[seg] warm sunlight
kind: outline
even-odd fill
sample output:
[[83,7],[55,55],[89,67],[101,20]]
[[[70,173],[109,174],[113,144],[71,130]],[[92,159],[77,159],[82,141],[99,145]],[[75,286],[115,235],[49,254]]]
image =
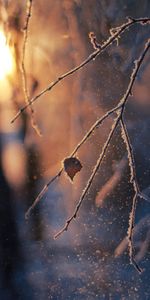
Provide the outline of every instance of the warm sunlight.
[[146,300],[150,299],[150,0],[15,0],[0,0],[0,217],[0,300]]
[[5,77],[6,76],[12,73],[14,66],[13,61],[13,57],[10,49],[6,42],[6,38],[3,32],[4,31],[0,31],[0,56],[1,60],[0,65],[0,80],[4,79]]

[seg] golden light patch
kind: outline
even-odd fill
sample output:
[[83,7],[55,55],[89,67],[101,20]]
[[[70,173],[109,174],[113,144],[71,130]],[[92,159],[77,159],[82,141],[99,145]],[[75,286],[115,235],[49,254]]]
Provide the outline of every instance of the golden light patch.
[[8,45],[7,44],[6,38],[3,31],[0,31],[0,80],[4,79],[7,75],[9,75],[13,72],[14,66],[13,56],[11,51]]

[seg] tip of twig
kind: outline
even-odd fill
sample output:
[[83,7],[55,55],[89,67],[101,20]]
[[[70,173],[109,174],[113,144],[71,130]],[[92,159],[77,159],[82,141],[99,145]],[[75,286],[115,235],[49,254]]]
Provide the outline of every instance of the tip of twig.
[[59,235],[57,234],[55,234],[53,238],[54,238],[55,241],[57,239]]
[[62,234],[69,229],[68,228],[68,227],[70,223],[73,218],[72,216],[72,218],[67,220],[66,223],[62,229],[61,229],[54,235],[54,239],[56,239]]
[[134,260],[133,259],[130,263],[133,267],[134,265],[134,267],[136,270],[136,272],[137,270],[140,275],[144,272],[144,269],[140,268],[136,261]]
[[25,214],[25,220],[27,221],[29,218],[31,214],[31,210],[29,208]]
[[11,121],[10,123],[13,124],[19,116],[21,112],[21,110],[18,111],[18,112]]
[[17,117],[15,116],[10,122],[10,124],[13,124],[15,121]]
[[59,232],[54,235],[54,240],[55,240],[65,231],[67,230],[65,228],[64,230],[60,230]]

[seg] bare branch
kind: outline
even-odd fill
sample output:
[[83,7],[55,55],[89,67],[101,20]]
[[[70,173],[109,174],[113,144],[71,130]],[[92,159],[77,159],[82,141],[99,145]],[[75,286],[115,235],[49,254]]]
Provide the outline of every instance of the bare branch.
[[143,51],[138,60],[135,60],[134,65],[135,63],[135,68],[134,68],[130,78],[130,81],[126,91],[121,101],[119,102],[122,103],[123,107],[124,107],[127,101],[129,96],[132,95],[132,88],[138,72],[145,57],[150,47],[150,40],[149,38],[145,44],[144,50]]
[[[104,120],[108,118],[112,113],[117,113],[117,116],[114,121],[107,139],[105,143],[98,159],[90,177],[88,180],[79,200],[72,215],[66,222],[64,226],[54,237],[55,238],[59,237],[65,230],[66,232],[68,228],[73,219],[75,219],[83,202],[100,167],[113,135],[119,123],[121,124],[122,136],[126,146],[127,150],[130,169],[131,177],[131,182],[133,185],[135,193],[133,198],[132,207],[129,219],[128,237],[129,253],[131,265],[132,264],[140,274],[142,271],[135,260],[134,256],[133,233],[134,227],[137,198],[139,196],[145,200],[145,197],[140,191],[136,177],[135,165],[133,151],[128,134],[126,126],[123,119],[123,115],[127,100],[132,93],[132,88],[141,65],[148,50],[150,46],[150,40],[148,40],[143,51],[138,60],[135,61],[135,66],[132,72],[128,86],[123,96],[116,107],[106,113],[106,114],[96,121],[71,153],[70,157],[73,157],[79,149],[87,140],[95,130],[97,128],[102,124]],[[88,56],[81,64],[60,76],[47,87],[37,95],[30,100],[28,96],[28,92],[26,78],[24,63],[25,50],[27,38],[28,28],[28,24],[30,16],[30,11],[32,7],[32,0],[29,0],[29,11],[27,17],[27,23],[25,36],[24,41],[23,55],[22,66],[24,82],[25,92],[27,103],[16,115],[11,122],[13,123],[26,108],[32,105],[33,101],[34,102],[43,95],[50,90],[61,81],[67,77],[75,73],[86,65],[93,60],[124,32],[128,28],[135,23],[139,23],[143,25],[150,23],[150,19],[147,18],[137,19],[128,18],[128,21],[120,26],[110,30],[110,36],[102,45],[98,44],[95,36],[90,36],[91,41],[95,50],[95,51]],[[28,210],[25,216],[27,219],[34,208],[39,202],[51,184],[53,182],[59,177],[60,177],[63,171],[63,166],[58,172],[44,187],[34,202]],[[32,113],[32,106],[31,111]]]
[[26,105],[30,106],[31,115],[31,122],[32,126],[38,135],[41,136],[41,133],[38,127],[34,118],[34,110],[31,103],[31,105],[30,105],[30,101],[28,88],[27,83],[27,79],[25,65],[25,58],[27,42],[28,38],[29,22],[32,15],[32,10],[33,0],[27,0],[27,9],[26,22],[24,28],[24,37],[23,41],[22,56],[21,68],[22,74],[22,81],[24,94]]
[[136,175],[136,171],[134,158],[132,146],[130,142],[129,136],[127,130],[125,123],[123,119],[123,117],[122,116],[120,123],[121,121],[121,125],[122,137],[125,143],[128,155],[129,164],[130,170],[130,182],[133,184],[135,192],[136,193],[138,194],[139,193],[139,189],[137,180]]
[[113,134],[119,122],[121,123],[122,133],[123,131],[123,137],[126,144],[128,155],[130,166],[131,174],[131,178],[135,191],[135,196],[137,196],[133,198],[133,203],[132,210],[130,216],[131,221],[129,223],[129,229],[130,233],[128,235],[129,239],[130,259],[132,263],[140,273],[140,269],[136,263],[133,256],[132,234],[132,230],[134,226],[134,217],[136,205],[136,201],[139,190],[136,178],[135,166],[133,153],[131,144],[130,143],[127,131],[125,125],[123,121],[123,115],[126,103],[130,94],[138,72],[146,54],[150,46],[150,40],[148,40],[143,51],[141,55],[137,61],[135,61],[135,67],[131,75],[129,84],[123,98],[121,98],[117,107],[117,114],[118,114],[117,118],[114,122],[106,143],[105,143],[99,158],[88,181],[86,186],[82,193],[82,194],[78,202],[74,212],[71,217],[67,220],[65,226],[53,237],[56,238],[62,234],[62,233],[68,229],[68,227],[72,220],[76,218],[79,209],[88,191],[97,172],[101,164],[102,160],[111,140]]
[[102,162],[108,147],[114,132],[117,127],[118,124],[120,119],[120,115],[118,115],[112,126],[111,130],[106,141],[104,145],[101,153],[97,161],[95,166],[94,167],[93,171],[86,185],[85,189],[84,189],[80,198],[77,204],[74,212],[71,217],[67,220],[65,225],[64,226],[54,237],[55,239],[59,236],[65,231],[67,231],[69,225],[73,219],[75,219],[84,199],[87,194],[95,176],[96,175],[99,168]]
[[130,180],[133,185],[135,193],[132,202],[132,207],[129,218],[128,237],[129,254],[130,258],[130,263],[141,273],[142,271],[136,262],[134,258],[134,252],[133,237],[133,233],[135,221],[135,217],[137,201],[139,189],[137,179],[136,180],[135,163],[133,153],[133,151],[129,138],[125,123],[124,122],[122,117],[120,121],[121,122],[122,136],[127,148],[129,164],[131,176],[131,180]]
[[[73,157],[77,152],[79,149],[88,139],[94,133],[95,129],[99,128],[99,127],[104,121],[107,118],[112,114],[117,111],[120,107],[121,106],[116,106],[116,107],[107,112],[106,114],[99,119],[93,124],[89,130],[85,135],[82,140],[78,143],[72,152],[69,156],[69,157]],[[44,186],[42,190],[37,197],[31,206],[28,210],[25,215],[25,218],[28,219],[32,211],[35,207],[40,201],[46,192],[48,188],[51,184],[52,183],[59,177],[60,177],[63,171],[63,168],[61,168],[55,176]]]
[[142,18],[136,19],[128,18],[128,21],[120,26],[113,29],[114,30],[109,33],[111,33],[108,39],[97,49],[93,52],[80,64],[74,68],[65,73],[60,76],[54,81],[50,83],[48,87],[47,87],[34,97],[30,100],[28,102],[25,106],[21,108],[11,121],[12,124],[20,115],[23,111],[24,111],[33,103],[39,98],[49,91],[61,81],[65,79],[67,77],[75,73],[79,70],[83,68],[85,66],[90,62],[96,59],[98,55],[102,52],[110,45],[115,41],[117,37],[121,35],[124,31],[134,24],[137,23],[142,24],[140,25],[149,24],[150,22],[150,18]]
[[[124,106],[131,92],[132,87],[134,82],[136,78],[137,73],[143,60],[148,49],[148,45],[147,47],[143,52],[139,59],[136,63],[135,68],[132,73],[128,87],[126,92],[119,102],[119,104],[115,107],[109,111],[103,116],[94,123],[90,129],[85,135],[83,138],[77,145],[69,156],[69,157],[73,157],[79,149],[87,140],[94,132],[96,128],[98,128],[103,122],[106,119],[112,114],[117,111],[120,110],[120,117],[122,116],[124,108]],[[35,200],[32,205],[28,210],[25,216],[26,216],[26,220],[30,215],[30,214],[34,208],[39,202],[40,201],[50,185],[53,182],[59,177],[61,176],[63,169],[62,167],[55,176],[45,185],[40,193]]]
[[[135,193],[133,199],[131,212],[129,218],[128,238],[129,244],[129,251],[130,261],[137,270],[137,271],[141,273],[142,271],[136,262],[134,258],[133,234],[134,225],[135,221],[135,217],[137,201],[137,197],[139,196],[141,197],[142,195],[139,188],[136,175],[136,171],[134,158],[132,146],[130,142],[130,141],[126,126],[123,119],[123,114],[120,121],[121,125],[122,133],[122,135],[124,142],[125,142],[128,154],[129,165],[131,174],[131,182],[133,186]],[[143,52],[139,58],[135,63],[135,68],[132,73],[130,82],[125,95],[123,107],[125,105],[126,101],[132,90],[133,85],[138,72],[146,54],[150,47],[150,38],[145,45],[144,51]]]
[[25,217],[26,221],[29,217],[32,211],[35,207],[40,201],[48,189],[48,188],[52,182],[54,182],[59,176],[60,178],[62,171],[63,173],[63,167],[49,182],[45,185],[35,200],[31,206],[30,206],[25,215]]

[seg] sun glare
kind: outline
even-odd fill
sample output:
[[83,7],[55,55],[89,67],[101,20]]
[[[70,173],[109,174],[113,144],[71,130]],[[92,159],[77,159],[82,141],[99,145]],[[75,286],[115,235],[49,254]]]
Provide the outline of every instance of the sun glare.
[[6,42],[6,38],[3,32],[1,30],[0,33],[0,80],[4,79],[6,76],[11,74],[13,70],[14,67],[13,56],[9,47]]

